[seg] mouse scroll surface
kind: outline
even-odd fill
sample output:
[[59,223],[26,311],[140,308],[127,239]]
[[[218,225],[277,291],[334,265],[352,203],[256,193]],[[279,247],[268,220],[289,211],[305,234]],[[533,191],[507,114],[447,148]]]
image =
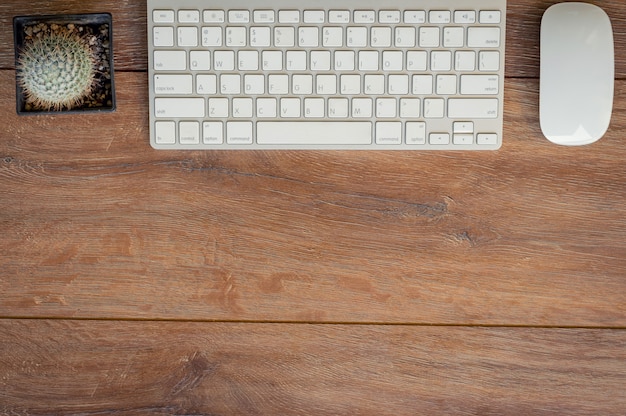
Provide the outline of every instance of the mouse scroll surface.
[[609,126],[613,104],[614,76],[614,51],[612,27],[608,16],[601,8],[590,4],[573,2],[556,4],[548,9],[544,14],[541,26],[540,116],[541,129],[546,137],[554,143],[566,145],[581,145],[593,143],[605,134]]

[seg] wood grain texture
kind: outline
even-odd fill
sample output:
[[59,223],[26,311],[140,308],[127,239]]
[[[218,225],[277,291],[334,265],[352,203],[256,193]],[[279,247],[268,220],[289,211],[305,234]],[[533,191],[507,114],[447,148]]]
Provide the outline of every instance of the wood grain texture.
[[618,97],[612,131],[594,147],[567,149],[550,145],[537,131],[536,80],[512,80],[507,83],[506,141],[502,151],[482,153],[288,152],[162,152],[146,149],[145,87],[145,74],[120,73],[120,108],[112,115],[72,117],[73,128],[68,131],[61,116],[21,118],[5,110],[8,129],[0,135],[1,250],[6,254],[0,261],[5,277],[0,279],[0,316],[38,316],[295,321],[444,323],[451,324],[626,326],[626,164],[626,150],[622,141],[624,101]]
[[224,415],[228,414],[265,415],[450,415],[622,415],[626,407],[626,394],[618,386],[626,384],[626,331],[609,330],[428,327],[395,326],[254,324],[42,321],[0,320],[0,330],[5,341],[0,346],[0,411],[9,414],[49,415],[49,409],[56,409],[55,414],[142,415]]
[[[622,0],[596,1],[612,18],[616,45],[616,87],[613,118],[608,134],[592,146],[571,149],[552,145],[541,135],[538,120],[539,19],[554,0],[508,1],[504,147],[496,152],[435,153],[274,151],[234,152],[172,152],[151,150],[148,138],[145,1],[7,1],[0,4],[0,253],[0,415],[301,414],[626,415],[626,128],[626,10]],[[11,21],[14,15],[111,11],[114,21],[117,112],[106,114],[17,117],[15,112],[14,63]]]

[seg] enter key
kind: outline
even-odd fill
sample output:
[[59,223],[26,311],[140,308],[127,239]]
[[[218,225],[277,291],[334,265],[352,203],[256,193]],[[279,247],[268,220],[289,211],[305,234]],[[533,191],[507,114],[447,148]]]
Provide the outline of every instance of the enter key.
[[461,84],[460,91],[462,95],[497,95],[499,92],[499,75],[461,75]]

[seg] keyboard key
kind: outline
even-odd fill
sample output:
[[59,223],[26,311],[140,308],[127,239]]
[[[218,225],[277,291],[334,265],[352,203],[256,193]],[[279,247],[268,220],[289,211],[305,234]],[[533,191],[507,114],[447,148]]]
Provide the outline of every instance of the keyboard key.
[[433,24],[443,24],[450,23],[451,21],[451,15],[450,11],[440,11],[434,10],[436,11],[430,11],[429,14],[429,22]]
[[343,46],[343,28],[339,27],[325,27],[323,30],[322,43],[324,47],[339,47]]
[[423,48],[432,48],[439,47],[440,43],[440,29],[437,27],[421,27],[419,31],[419,46]]
[[413,94],[418,95],[429,95],[433,93],[433,75],[414,75],[412,80],[413,84]]
[[259,74],[246,74],[244,77],[244,90],[246,94],[251,95],[261,95],[265,93],[265,83],[266,79],[263,75]]
[[275,19],[275,12],[272,10],[255,10],[253,14],[254,22],[257,23],[274,23]]
[[461,75],[461,87],[460,92],[464,95],[496,95],[499,91],[499,79],[498,75]]
[[211,95],[217,93],[217,75],[213,74],[201,74],[196,76],[196,90],[197,94],[206,95]]
[[297,10],[280,10],[279,13],[279,23],[299,23],[300,21],[300,12]]
[[254,71],[258,70],[259,66],[259,56],[258,51],[254,50],[248,50],[244,51],[238,51],[238,61],[237,59],[238,66],[239,71]]
[[365,75],[364,80],[365,81],[364,88],[364,92],[369,95],[380,95],[384,94],[386,90],[385,85],[385,75]]
[[424,118],[443,118],[445,111],[445,100],[438,98],[430,98],[424,100]]
[[305,71],[307,68],[307,55],[306,51],[296,50],[290,50],[292,51],[287,51],[286,56],[286,69],[289,71]]
[[187,69],[186,64],[186,55],[185,51],[175,50],[158,50],[154,51],[153,58],[153,65],[155,70],[162,71],[183,71]]
[[473,133],[474,131],[474,123],[472,122],[454,122],[453,125],[453,132],[456,133]]
[[222,27],[202,27],[202,46],[211,47],[218,47],[222,46],[223,38],[222,31]]
[[256,103],[257,105],[257,111],[256,113],[258,118],[275,118],[277,115],[277,100],[274,98],[259,98]]
[[500,28],[496,27],[469,27],[468,30],[468,46],[474,48],[496,48],[500,46]]
[[347,30],[347,39],[346,43],[348,47],[356,47],[354,48],[362,47],[366,47],[368,42],[368,29],[365,27],[349,27]]
[[305,122],[300,121],[296,122],[257,122],[257,143],[263,145],[366,145],[372,143],[372,122]]
[[325,22],[325,12],[322,10],[305,10],[304,12],[304,16],[303,20],[305,23],[316,24],[320,24]]
[[211,57],[209,51],[192,51],[189,53],[190,65],[190,69],[194,71],[209,70],[211,65]]
[[[313,94],[313,76],[309,74],[302,74],[300,75],[294,75],[292,79],[292,94],[303,95]],[[361,79],[357,74],[357,78]]]
[[480,145],[497,145],[498,141],[498,135],[496,134],[478,134],[477,137],[477,143]]
[[455,71],[474,71],[476,67],[476,53],[473,51],[457,51],[455,54]]
[[373,27],[371,30],[371,47],[378,47],[385,48],[391,46],[392,38],[392,31],[390,27]]
[[420,99],[410,98],[404,98],[400,100],[400,117],[405,118],[420,118]]
[[204,117],[205,113],[205,103],[203,98],[155,98],[155,116],[158,118],[167,118]]
[[234,51],[214,51],[214,61],[213,68],[217,71],[230,71],[234,70],[235,66],[235,55]]
[[226,137],[227,143],[232,144],[253,144],[253,139],[252,132],[253,130],[251,122],[226,122]]
[[232,116],[235,118],[249,118],[253,116],[253,100],[250,98],[233,98],[232,103]]
[[274,51],[276,50],[269,51],[267,50],[262,52],[262,69],[265,71],[279,71],[283,69],[283,55],[282,51]]
[[387,50],[382,53],[382,69],[385,71],[402,71],[404,65],[403,52],[401,51],[393,51]]
[[401,15],[400,11],[394,10],[385,10],[379,12],[379,23],[387,23],[391,24],[400,23],[401,19]]
[[357,95],[361,93],[361,75],[341,75],[340,80],[340,85],[341,83],[340,90],[343,95]]
[[203,144],[223,144],[223,122],[203,122]]
[[198,44],[198,29],[195,27],[179,27],[177,33],[178,31],[178,46],[187,47],[196,47]]
[[237,48],[238,47],[242,47],[246,46],[247,42],[247,32],[245,27],[228,27],[226,30],[226,46],[231,47]]
[[229,113],[229,100],[226,98],[208,98],[208,117],[213,118],[224,118],[228,117]]
[[454,134],[453,137],[453,144],[456,145],[471,145],[473,144],[474,136],[473,134]]
[[300,27],[298,33],[298,41],[299,39],[298,45],[301,47],[318,47],[319,43],[319,31],[317,27]]
[[228,19],[229,23],[248,23],[250,20],[250,15],[249,11],[245,10],[230,10],[228,13]]
[[411,71],[426,71],[427,65],[428,55],[426,51],[408,51],[407,54],[406,61],[407,69]]
[[376,122],[376,144],[389,145],[398,145],[402,143],[402,122]]
[[405,127],[406,131],[406,143],[410,145],[421,145],[426,143],[426,122],[407,122]]
[[373,10],[360,10],[354,12],[354,22],[357,23],[365,23],[363,24],[374,23],[376,20],[376,12]]
[[329,13],[329,22],[332,23],[349,23],[350,21],[350,11],[348,10],[330,10]]
[[255,47],[269,47],[271,44],[271,29],[268,27],[252,27],[250,30],[250,46]]
[[156,47],[172,47],[174,44],[174,27],[153,27],[153,45]]
[[421,10],[408,10],[410,11],[405,11],[404,16],[404,23],[418,24],[422,24],[426,22],[426,15],[425,11]]
[[328,74],[326,75],[316,75],[316,90],[317,94],[322,95],[333,95],[337,93],[337,75]]
[[379,118],[392,118],[396,117],[397,113],[397,102],[395,98],[378,98],[376,101],[376,116]]
[[413,27],[397,27],[395,30],[395,46],[401,48],[413,48],[416,43],[416,29]]
[[158,23],[174,23],[174,17],[175,15],[173,10],[154,10],[153,13],[153,22]]
[[479,22],[482,24],[496,24],[500,23],[501,19],[501,12],[499,11],[480,11],[479,18]]
[[310,69],[314,71],[326,71],[330,70],[331,64],[331,55],[329,51],[312,51],[310,54]]
[[334,66],[335,70],[340,71],[353,71],[355,67],[355,51],[336,51],[335,54]]
[[466,11],[463,10],[459,11],[455,11],[454,18],[454,22],[458,24],[474,24],[476,21],[476,12],[474,11]]
[[200,126],[199,122],[195,121],[181,121],[179,124],[179,142],[182,144],[200,144]]
[[157,144],[176,144],[176,123],[171,121],[156,121],[155,124],[155,140]]
[[500,53],[497,51],[481,51],[479,54],[479,71],[492,71],[494,72],[500,70]]
[[268,76],[268,92],[273,95],[284,95],[289,93],[289,76],[284,74],[273,74]]
[[475,99],[470,98],[466,99],[460,98],[452,98],[448,100],[448,117],[455,119],[486,119],[498,117],[498,99],[483,99],[479,98]]
[[179,10],[178,13],[178,19],[179,23],[199,23],[200,21],[200,14],[199,10]]
[[436,78],[436,91],[437,95],[452,95],[457,93],[457,75],[438,75]]
[[405,95],[409,93],[409,76],[405,75],[393,74],[394,75],[389,75],[388,80],[388,93],[392,95]]
[[446,133],[431,133],[429,136],[429,143],[433,145],[446,145],[450,143],[450,134]]
[[192,75],[176,75],[162,74],[154,76],[154,91],[156,94],[169,95],[183,95],[192,93]]
[[348,112],[349,104],[349,100],[346,98],[329,98],[328,101],[328,118],[347,118],[349,114]]
[[276,47],[293,47],[295,44],[295,31],[294,27],[276,27],[274,31],[274,43]]
[[464,29],[461,27],[449,27],[444,29],[443,46],[447,48],[458,48],[464,46]]
[[225,14],[224,10],[205,10],[203,13],[203,21],[206,23],[223,23],[225,20]]
[[280,113],[281,117],[286,118],[299,118],[301,115],[301,102],[299,98],[281,98],[280,101]]
[[304,100],[304,116],[307,118],[321,118],[325,117],[325,100],[322,98],[308,98]]
[[360,51],[358,56],[359,62],[359,70],[364,71],[378,71],[379,67],[379,53],[375,51]]
[[432,51],[431,54],[431,71],[437,72],[450,71],[452,66],[452,55],[451,51]]
[[370,118],[372,115],[372,108],[373,104],[371,98],[354,98],[352,101],[352,117],[357,118]]

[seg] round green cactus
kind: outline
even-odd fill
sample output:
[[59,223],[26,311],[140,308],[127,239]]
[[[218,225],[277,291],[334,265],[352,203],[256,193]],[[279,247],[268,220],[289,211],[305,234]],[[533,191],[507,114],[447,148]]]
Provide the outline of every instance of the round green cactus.
[[51,33],[44,36],[34,38],[22,49],[17,62],[17,69],[18,79],[27,101],[37,108],[44,110],[55,110],[70,109],[81,104],[92,91],[97,83],[95,76],[97,72],[94,53],[86,40],[75,34],[67,33]]

